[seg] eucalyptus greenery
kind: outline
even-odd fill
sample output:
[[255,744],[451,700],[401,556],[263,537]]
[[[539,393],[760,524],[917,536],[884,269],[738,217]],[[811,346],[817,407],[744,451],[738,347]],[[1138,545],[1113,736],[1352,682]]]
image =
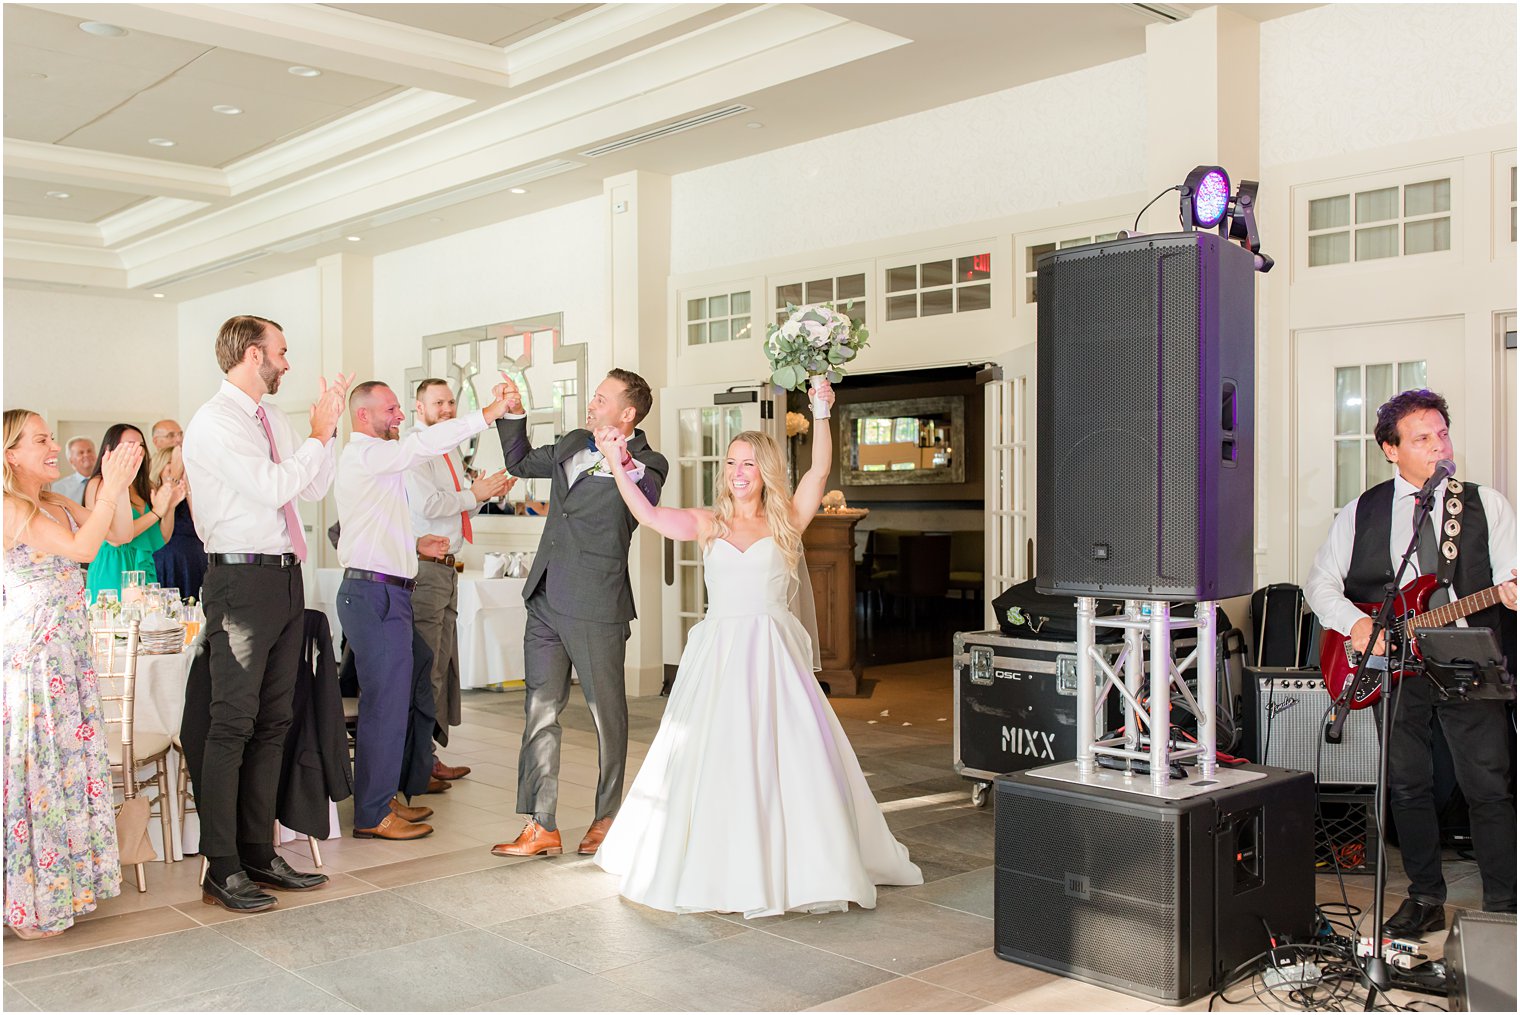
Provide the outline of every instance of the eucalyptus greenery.
[[867,345],[868,331],[862,324],[853,320],[846,312],[854,305],[851,301],[841,312],[832,302],[799,306],[787,304],[788,318],[780,325],[771,325],[768,331],[766,351],[772,370],[772,381],[784,389],[804,390],[810,377],[825,375],[831,384],[840,381],[845,373],[842,365],[854,359],[859,349]]

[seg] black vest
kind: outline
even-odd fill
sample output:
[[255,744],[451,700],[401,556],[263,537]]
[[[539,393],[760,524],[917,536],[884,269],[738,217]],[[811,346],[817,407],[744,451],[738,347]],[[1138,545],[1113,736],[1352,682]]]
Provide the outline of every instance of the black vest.
[[[1394,481],[1389,480],[1366,491],[1356,502],[1354,546],[1344,587],[1347,598],[1360,603],[1381,603],[1386,585],[1394,579],[1394,568],[1390,555],[1391,527]],[[1453,583],[1453,598],[1481,591],[1494,584],[1488,544],[1489,528],[1476,484],[1464,482],[1462,495],[1463,507],[1459,550]],[[1506,631],[1512,631],[1511,612],[1501,604],[1470,615],[1467,620],[1470,625],[1492,628],[1507,647]]]

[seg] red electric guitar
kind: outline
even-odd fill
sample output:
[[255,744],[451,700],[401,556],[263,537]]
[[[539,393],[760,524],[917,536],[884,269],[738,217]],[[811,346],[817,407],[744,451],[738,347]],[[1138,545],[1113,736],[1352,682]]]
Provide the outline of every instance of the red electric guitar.
[[[1413,659],[1420,658],[1419,646],[1412,633],[1415,628],[1444,626],[1500,603],[1498,585],[1431,610],[1427,608],[1431,595],[1438,587],[1437,578],[1427,574],[1412,581],[1401,589],[1393,604],[1388,635],[1389,659],[1397,661],[1401,654],[1401,646],[1407,642]],[[1322,635],[1320,662],[1324,681],[1332,698],[1338,699],[1347,683],[1354,676],[1361,658],[1348,637],[1326,629]],[[1374,704],[1380,699],[1382,670],[1373,666],[1383,663],[1382,657],[1375,657],[1364,673],[1362,683],[1352,689],[1349,701],[1351,709],[1358,710]],[[1357,603],[1358,609],[1375,618],[1382,604]],[[1418,671],[1395,671],[1392,675],[1394,681]]]

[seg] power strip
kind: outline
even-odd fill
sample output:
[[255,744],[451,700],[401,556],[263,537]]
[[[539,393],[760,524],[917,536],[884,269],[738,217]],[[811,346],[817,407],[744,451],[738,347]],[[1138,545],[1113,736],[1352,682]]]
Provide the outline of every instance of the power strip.
[[1262,980],[1265,986],[1270,989],[1280,988],[1301,989],[1318,983],[1322,976],[1320,968],[1315,962],[1302,961],[1278,966],[1267,966],[1262,974]]

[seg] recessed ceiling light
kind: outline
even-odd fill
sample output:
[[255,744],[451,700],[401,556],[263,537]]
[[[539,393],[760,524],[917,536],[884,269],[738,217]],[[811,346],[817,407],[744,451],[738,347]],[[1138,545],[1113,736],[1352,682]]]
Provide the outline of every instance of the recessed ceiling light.
[[71,195],[67,192],[55,190],[45,192],[45,197],[58,200],[62,200],[69,199]]
[[510,193],[519,195],[529,193],[525,188],[515,187],[510,189]]
[[176,145],[175,141],[165,138],[149,138],[148,143],[155,146],[168,148]]
[[756,121],[753,121],[746,123],[746,127],[750,129],[759,129],[764,127],[763,123]]
[[152,297],[156,299],[161,299],[165,298],[166,294],[161,292],[152,293]]
[[362,238],[359,236],[351,235],[346,237],[346,240],[350,242],[361,242]]
[[244,111],[240,108],[232,105],[222,104],[211,106],[213,112],[230,116],[239,115]]
[[311,78],[320,76],[322,72],[315,68],[300,65],[288,67],[288,72],[293,75],[300,77]]
[[45,80],[49,77],[46,73],[38,72],[30,72],[25,76],[29,79],[38,80]]
[[439,223],[443,222],[443,218],[439,216],[431,216],[426,220],[431,223]]
[[122,37],[128,34],[126,30],[118,26],[104,22],[92,21],[86,21],[79,25],[80,30],[88,34],[99,37],[116,38]]

